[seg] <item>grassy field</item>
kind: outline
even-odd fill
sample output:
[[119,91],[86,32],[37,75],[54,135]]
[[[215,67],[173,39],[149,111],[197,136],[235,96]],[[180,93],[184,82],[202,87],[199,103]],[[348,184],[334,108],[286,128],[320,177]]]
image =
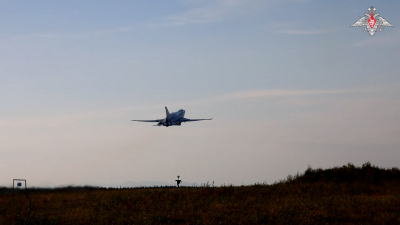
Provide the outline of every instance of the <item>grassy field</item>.
[[62,188],[49,190],[42,189],[30,190],[27,199],[21,192],[14,197],[8,188],[0,189],[0,224],[7,224],[400,224],[400,172],[398,168],[386,169],[378,168],[367,163],[360,167],[356,167],[350,164],[325,170],[308,168],[303,174],[290,175],[285,179],[270,185],[264,184],[257,184],[249,186],[201,187],[184,187],[178,188],[170,187],[126,189],[100,189],[89,187]]

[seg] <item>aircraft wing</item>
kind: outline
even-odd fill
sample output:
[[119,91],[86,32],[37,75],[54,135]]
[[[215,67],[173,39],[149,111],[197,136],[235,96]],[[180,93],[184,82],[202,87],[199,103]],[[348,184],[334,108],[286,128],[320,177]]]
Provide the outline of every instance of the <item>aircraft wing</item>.
[[180,121],[183,122],[192,122],[197,121],[208,120],[212,120],[212,118],[210,119],[190,119],[184,118]]
[[132,121],[145,122],[160,122],[160,120],[130,120]]

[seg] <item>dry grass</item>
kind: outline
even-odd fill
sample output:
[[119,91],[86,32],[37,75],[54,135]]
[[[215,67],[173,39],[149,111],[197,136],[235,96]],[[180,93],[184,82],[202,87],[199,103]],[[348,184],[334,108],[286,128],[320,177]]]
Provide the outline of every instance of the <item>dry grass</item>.
[[93,190],[54,190],[29,193],[27,200],[23,194],[19,194],[13,198],[11,194],[0,194],[0,224],[7,224],[400,224],[400,174],[397,168],[386,170],[366,164],[360,169],[350,165],[326,170],[314,170],[310,168],[302,175],[290,176],[287,179],[271,185],[260,184],[249,186],[240,186],[188,188],[120,189],[109,190],[105,189]]

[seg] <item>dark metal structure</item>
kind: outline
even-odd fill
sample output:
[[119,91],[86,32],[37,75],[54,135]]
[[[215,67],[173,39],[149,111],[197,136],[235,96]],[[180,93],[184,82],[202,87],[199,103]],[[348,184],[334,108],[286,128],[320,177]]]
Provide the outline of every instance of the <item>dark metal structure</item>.
[[177,183],[178,188],[179,186],[179,185],[181,182],[182,181],[178,178],[181,176],[178,175],[178,177],[177,175],[178,179],[174,181],[178,182]]

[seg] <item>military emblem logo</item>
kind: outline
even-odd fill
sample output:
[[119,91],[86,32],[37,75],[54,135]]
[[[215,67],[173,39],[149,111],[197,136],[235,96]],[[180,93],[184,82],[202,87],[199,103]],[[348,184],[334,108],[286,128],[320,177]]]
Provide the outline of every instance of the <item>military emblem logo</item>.
[[384,27],[393,27],[393,25],[388,22],[383,18],[379,16],[379,13],[375,13],[376,9],[372,6],[368,9],[369,13],[370,14],[365,13],[363,17],[361,17],[358,21],[351,25],[351,27],[362,27],[363,31],[368,31],[371,37],[374,35],[377,30],[382,31],[384,30]]

